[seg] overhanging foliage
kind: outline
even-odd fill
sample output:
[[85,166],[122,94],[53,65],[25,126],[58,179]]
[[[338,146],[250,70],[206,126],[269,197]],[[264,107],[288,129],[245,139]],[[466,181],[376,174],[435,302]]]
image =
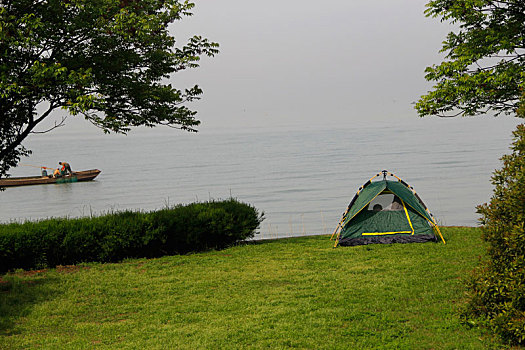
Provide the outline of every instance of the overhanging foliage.
[[524,93],[525,83],[525,3],[521,0],[434,0],[427,4],[426,16],[439,17],[444,21],[448,21],[459,26],[458,31],[449,33],[443,44],[442,52],[447,52],[446,60],[438,65],[426,68],[426,79],[436,83],[431,91],[421,97],[416,106],[419,116],[435,115],[444,116],[470,116],[487,113],[491,111],[497,115],[501,113],[517,115],[525,118],[525,97]]
[[196,112],[189,109],[185,104],[199,98],[202,92],[198,86],[179,90],[165,81],[174,73],[197,66],[201,55],[213,56],[218,53],[218,45],[199,36],[190,38],[188,43],[179,48],[175,47],[175,39],[168,30],[170,24],[190,15],[194,4],[187,1],[164,0],[0,0],[0,177],[7,175],[9,168],[16,165],[21,157],[30,153],[22,145],[22,141],[45,119],[56,109],[65,109],[72,115],[80,115],[104,131],[125,133],[135,126],[166,125],[194,132],[199,122],[195,117]]

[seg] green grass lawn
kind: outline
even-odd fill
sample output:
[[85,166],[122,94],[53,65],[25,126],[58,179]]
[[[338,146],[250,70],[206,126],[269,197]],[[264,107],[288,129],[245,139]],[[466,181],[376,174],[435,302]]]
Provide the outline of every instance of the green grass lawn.
[[465,299],[464,279],[484,252],[479,229],[471,228],[442,228],[448,244],[398,244],[332,248],[333,243],[325,236],[284,239],[234,247],[226,250],[146,260],[138,259],[116,264],[89,264],[32,272],[21,272],[5,275],[0,280],[0,349],[188,349],[291,348],[314,349],[476,349],[505,347],[486,335],[460,324],[458,311]]

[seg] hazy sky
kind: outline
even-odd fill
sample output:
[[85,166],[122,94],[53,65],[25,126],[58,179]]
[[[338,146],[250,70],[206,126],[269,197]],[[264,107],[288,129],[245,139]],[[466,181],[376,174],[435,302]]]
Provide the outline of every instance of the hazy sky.
[[[204,91],[201,101],[189,105],[199,111],[197,118],[202,121],[201,130],[253,127],[282,127],[332,125],[350,126],[354,123],[375,120],[395,122],[396,118],[417,118],[412,103],[432,87],[424,78],[424,67],[439,62],[443,56],[439,51],[443,40],[452,27],[446,23],[424,16],[426,0],[327,0],[323,1],[287,0],[246,1],[242,0],[195,0],[194,15],[174,24],[171,29],[180,46],[192,35],[197,34],[219,43],[221,53],[214,58],[203,58],[200,68],[177,73],[171,80],[177,88],[186,88],[198,83]],[[66,129],[84,127],[86,122],[79,124],[69,119]]]
[[432,87],[424,78],[425,66],[440,62],[443,56],[439,51],[443,40],[452,27],[436,19],[424,17],[426,0],[372,0],[368,1],[342,0],[309,1],[301,0],[278,0],[257,1],[225,0],[219,1],[197,0],[193,16],[174,25],[173,32],[177,38],[184,38],[191,34],[199,34],[219,43],[221,53],[213,59],[203,59],[199,69],[177,74],[172,80],[177,87],[197,83],[204,89],[203,100],[195,104],[204,128],[251,126],[275,126],[337,124],[350,125],[354,122],[373,119],[390,120],[394,118],[417,118],[412,103]]

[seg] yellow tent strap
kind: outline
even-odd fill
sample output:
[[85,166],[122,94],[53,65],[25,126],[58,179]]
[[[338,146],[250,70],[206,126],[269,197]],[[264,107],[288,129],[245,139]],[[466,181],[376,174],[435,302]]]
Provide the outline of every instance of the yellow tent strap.
[[403,200],[401,200],[404,210],[405,213],[409,224],[411,229],[411,233],[413,236],[415,232],[409,216],[407,209]]
[[388,235],[402,233],[410,233],[413,231],[395,231],[393,232],[376,232],[366,233],[362,233],[362,235]]

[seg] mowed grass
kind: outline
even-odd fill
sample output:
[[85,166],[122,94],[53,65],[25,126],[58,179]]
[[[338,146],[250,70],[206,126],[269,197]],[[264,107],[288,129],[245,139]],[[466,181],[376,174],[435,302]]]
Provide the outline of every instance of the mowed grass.
[[475,329],[470,329],[460,323],[458,310],[465,301],[464,280],[484,251],[479,228],[443,228],[448,244],[398,244],[332,248],[333,243],[325,236],[285,239],[238,246],[224,250],[182,256],[131,260],[116,264],[89,264],[32,272],[21,272],[5,275],[0,281],[0,348],[7,349],[256,349],[262,348],[279,349],[291,348],[312,349],[465,349],[502,348],[502,344]]

